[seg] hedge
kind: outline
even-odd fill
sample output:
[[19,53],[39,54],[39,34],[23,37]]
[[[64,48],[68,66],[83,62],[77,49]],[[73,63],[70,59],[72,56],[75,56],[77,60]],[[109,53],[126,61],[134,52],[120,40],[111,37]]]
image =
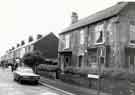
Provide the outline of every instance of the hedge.
[[86,69],[74,67],[66,67],[64,70],[65,73],[70,73],[75,74],[86,75],[90,73],[93,74],[98,74],[98,70],[94,69],[96,70],[92,69],[90,69],[86,68],[88,69],[84,68]]
[[[104,77],[105,78],[121,79],[119,80],[123,79],[133,81],[135,81],[135,72],[132,72],[132,73],[125,69],[121,68],[113,67],[115,68],[101,68],[100,74],[102,78]],[[87,76],[89,74],[99,74],[99,73],[98,69],[85,68],[81,68],[73,67],[69,66],[71,67],[66,67],[64,70],[65,73],[69,73],[74,74],[84,75]]]
[[40,64],[37,68],[37,70],[46,71],[56,72],[58,69],[59,71],[59,69],[58,65],[52,65],[44,64]]

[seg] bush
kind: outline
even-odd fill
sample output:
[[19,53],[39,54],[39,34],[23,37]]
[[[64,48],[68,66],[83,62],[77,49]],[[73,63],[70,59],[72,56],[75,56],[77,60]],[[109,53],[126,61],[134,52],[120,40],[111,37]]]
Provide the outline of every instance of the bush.
[[79,68],[71,66],[67,67],[64,69],[65,74],[66,73],[79,74],[81,75],[94,74],[98,74],[98,70],[97,69],[83,68]]
[[52,65],[44,64],[40,64],[37,68],[37,70],[44,71],[48,71],[55,72],[59,70],[59,69],[58,65]]
[[41,64],[45,63],[44,59],[40,53],[36,51],[34,52],[27,53],[23,56],[22,60],[23,59],[24,66],[25,65],[31,67],[36,66],[40,64]]
[[[126,80],[135,81],[135,72],[132,72],[132,73],[125,69],[116,67],[112,67],[108,68],[102,67],[100,72],[101,78],[107,78],[111,79]],[[99,74],[99,73],[98,69],[84,68],[79,68],[71,66],[67,67],[64,69],[65,74],[66,73],[77,74],[81,75],[86,76],[89,74]]]
[[75,74],[76,73],[78,69],[74,67],[70,66],[72,67],[68,66],[70,67],[66,67],[64,70],[65,73],[70,73]]
[[45,64],[52,65],[57,65],[58,64],[57,60],[50,60],[52,59],[49,60],[45,59]]

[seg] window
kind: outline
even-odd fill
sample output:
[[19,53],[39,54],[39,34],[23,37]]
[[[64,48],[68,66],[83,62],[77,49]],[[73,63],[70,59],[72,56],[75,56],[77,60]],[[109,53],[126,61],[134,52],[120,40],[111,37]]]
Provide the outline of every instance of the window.
[[59,51],[65,48],[65,40],[64,35],[60,35],[59,44]]
[[65,36],[65,48],[69,48],[70,44],[70,35],[68,34],[66,35]]
[[30,48],[31,53],[34,49],[34,45],[31,45]]
[[98,53],[97,51],[98,55],[98,56],[102,56],[105,57],[106,55],[106,48],[104,47],[100,47],[99,49],[98,47]]
[[98,25],[95,27],[94,36],[94,43],[96,44],[100,44],[104,42],[104,24],[100,24],[102,25]]
[[105,64],[105,57],[101,56],[100,59],[100,64]]
[[30,44],[28,47],[28,52],[30,52],[31,48]]
[[25,48],[27,54],[29,51],[29,46],[27,46]]
[[21,59],[25,53],[25,48],[22,48],[20,54]]
[[131,44],[135,44],[135,24],[133,23],[131,23],[130,26],[130,42]]
[[84,43],[84,31],[82,29],[80,32],[80,44],[83,45]]
[[88,55],[88,62],[87,66],[91,66],[93,64],[97,64],[97,59],[96,55]]
[[107,30],[106,34],[107,32],[106,36],[107,34],[106,40],[112,43],[113,41],[113,23],[114,22],[110,21],[107,26]]

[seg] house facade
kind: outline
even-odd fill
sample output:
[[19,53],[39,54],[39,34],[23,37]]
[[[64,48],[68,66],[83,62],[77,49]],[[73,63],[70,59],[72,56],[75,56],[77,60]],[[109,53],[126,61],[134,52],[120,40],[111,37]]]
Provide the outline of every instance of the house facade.
[[99,63],[101,67],[115,67],[128,69],[132,71],[134,71],[135,67],[135,10],[135,2],[121,2],[111,7],[96,13],[85,18],[80,20],[76,20],[78,18],[76,13],[73,13],[71,18],[75,21],[72,24],[63,31],[60,34],[60,38],[58,51],[59,57],[59,61],[62,70],[70,66],[82,69],[86,68],[90,69],[90,68],[94,69],[98,68]]
[[45,36],[40,38],[40,39],[33,41],[30,42],[24,45],[18,47],[13,50],[9,50],[11,51],[5,54],[4,56],[3,54],[2,60],[13,61],[13,59],[20,58],[21,58],[25,55],[24,54],[32,52],[37,51],[41,53],[45,59],[53,60],[57,60],[58,50],[58,39],[55,34],[51,33],[47,34],[49,35],[45,35]]

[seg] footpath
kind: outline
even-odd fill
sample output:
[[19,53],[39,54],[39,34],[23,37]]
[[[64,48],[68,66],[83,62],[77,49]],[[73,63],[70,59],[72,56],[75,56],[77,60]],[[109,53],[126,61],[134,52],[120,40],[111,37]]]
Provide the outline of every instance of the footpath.
[[[41,84],[48,87],[53,89],[60,90],[62,92],[68,93],[66,94],[68,95],[97,95],[97,90],[90,89],[82,87],[81,87],[74,85],[66,83],[56,79],[54,80],[43,77],[41,77],[39,83],[40,81],[40,85]],[[100,94],[98,95],[109,95],[111,94],[100,92]]]

